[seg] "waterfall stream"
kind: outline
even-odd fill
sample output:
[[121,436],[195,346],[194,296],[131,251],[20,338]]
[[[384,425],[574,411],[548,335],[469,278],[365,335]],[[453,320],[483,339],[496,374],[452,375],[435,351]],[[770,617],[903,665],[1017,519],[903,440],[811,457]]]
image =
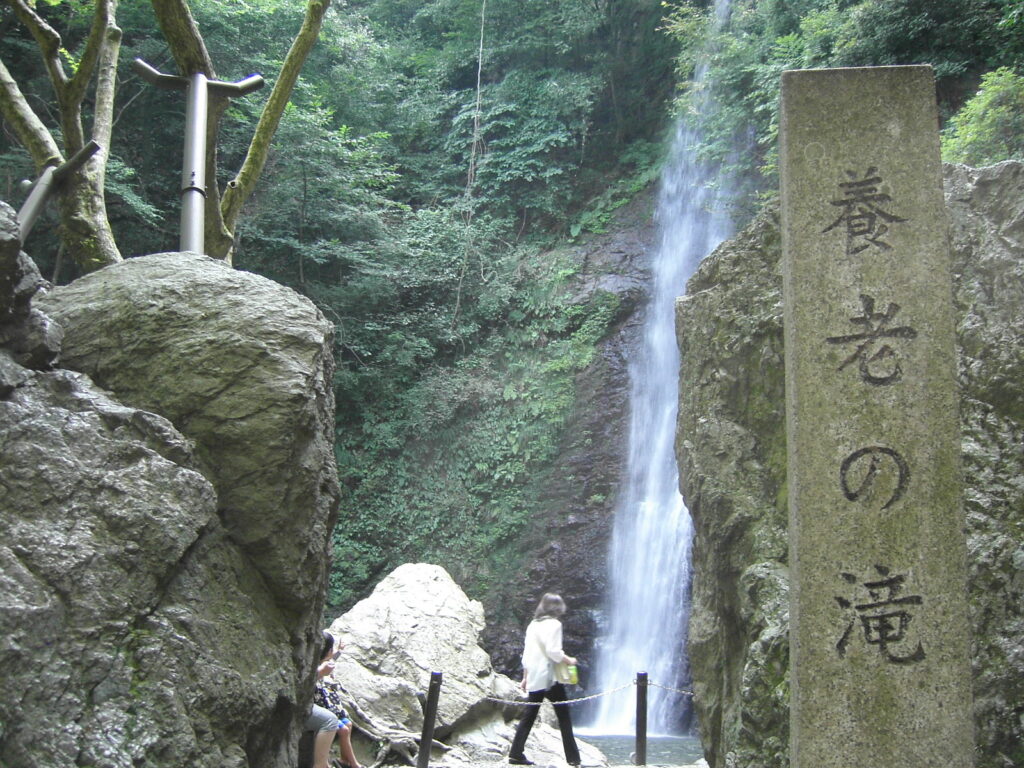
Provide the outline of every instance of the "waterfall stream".
[[[651,685],[648,694],[648,733],[677,734],[686,731],[689,718],[689,699],[674,692],[688,686],[688,666],[685,647],[689,610],[691,519],[680,495],[674,449],[677,408],[679,359],[675,333],[674,304],[700,260],[731,233],[723,184],[711,184],[715,172],[698,162],[693,150],[700,130],[678,122],[670,157],[661,179],[655,219],[659,236],[651,261],[652,287],[644,323],[642,345],[631,365],[631,416],[627,471],[616,513],[609,556],[609,602],[602,635],[598,640],[591,691],[609,691],[630,683],[637,672],[647,672]],[[631,696],[619,694],[599,698],[582,730],[595,733],[622,734],[633,732],[635,711]],[[726,21],[729,0],[715,0],[716,29]],[[693,86],[699,89],[708,65],[700,64]]]

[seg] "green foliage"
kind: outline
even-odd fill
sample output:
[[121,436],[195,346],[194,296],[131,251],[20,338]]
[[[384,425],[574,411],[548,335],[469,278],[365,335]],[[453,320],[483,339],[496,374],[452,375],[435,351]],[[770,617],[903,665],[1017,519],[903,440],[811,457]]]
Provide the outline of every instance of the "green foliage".
[[[479,135],[487,150],[478,161],[474,190],[475,207],[499,216],[529,218],[538,216],[548,223],[556,221],[568,205],[573,193],[573,178],[579,167],[588,126],[587,121],[598,84],[594,78],[558,71],[517,72],[510,74],[499,83],[483,88]],[[473,142],[476,105],[474,91],[462,93],[466,106],[455,116],[446,147],[457,168],[468,168],[470,151]]]
[[711,13],[709,9],[687,4],[679,4],[673,5],[666,3],[667,11],[661,29],[678,41],[680,47],[676,59],[676,71],[679,87],[685,89],[693,80],[698,58],[707,41],[711,20]]
[[[409,559],[442,563],[471,594],[484,594],[523,558],[521,543],[542,502],[538,498],[540,482],[556,457],[566,419],[575,405],[574,376],[591,363],[597,344],[617,318],[618,302],[612,294],[599,294],[585,304],[572,304],[566,293],[576,266],[562,253],[517,253],[514,271],[492,279],[510,282],[503,314],[508,323],[498,326],[470,353],[448,366],[432,365],[385,403],[368,392],[355,408],[347,398],[363,386],[381,384],[361,365],[347,365],[341,376],[339,411],[344,413],[337,438],[341,476],[347,491],[335,537],[335,563],[329,600],[332,606],[345,606],[362,593],[368,580]],[[349,417],[354,423],[347,429],[343,423]]]
[[988,165],[1007,159],[1024,159],[1024,77],[1005,67],[985,74],[978,91],[950,121],[943,135],[943,159],[948,162],[958,162],[978,166]]
[[129,214],[151,225],[158,225],[164,217],[161,212],[155,205],[144,199],[134,185],[139,181],[137,172],[115,156],[111,155],[107,165],[106,188],[108,195],[112,197],[111,205],[119,201],[128,209]]
[[[1000,0],[773,0],[767,1],[735,0],[729,23],[710,40],[710,62],[704,89],[685,88],[679,97],[678,111],[685,116],[697,114],[697,102],[713,104],[713,108],[703,112],[701,145],[696,148],[703,159],[737,178],[749,196],[758,191],[771,192],[777,188],[778,99],[781,74],[785,69],[930,63],[935,69],[940,110],[945,117],[953,114],[967,101],[985,71],[1020,60],[1019,14]],[[705,4],[694,0],[670,3],[666,30],[679,38],[683,52],[678,62],[682,71],[690,71]]]
[[569,233],[572,238],[577,238],[582,232],[599,233],[605,232],[616,210],[636,197],[640,192],[656,182],[662,169],[663,151],[661,146],[645,140],[637,140],[623,151],[620,163],[629,171],[611,183],[599,194],[588,201],[585,207],[570,224]]

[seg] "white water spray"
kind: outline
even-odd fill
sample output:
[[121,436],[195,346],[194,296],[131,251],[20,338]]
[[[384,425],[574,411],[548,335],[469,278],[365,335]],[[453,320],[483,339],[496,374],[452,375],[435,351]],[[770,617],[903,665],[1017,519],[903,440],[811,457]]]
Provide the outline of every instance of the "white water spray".
[[[722,184],[712,184],[714,170],[701,165],[694,154],[700,130],[678,123],[670,158],[661,179],[656,218],[660,238],[652,260],[652,293],[645,320],[642,349],[631,365],[631,420],[627,472],[622,496],[617,509],[610,554],[610,601],[604,635],[598,640],[593,691],[609,691],[631,682],[637,672],[647,672],[651,685],[648,694],[648,731],[652,734],[677,734],[684,731],[690,700],[674,692],[687,684],[688,668],[685,645],[689,613],[691,519],[678,490],[678,472],[674,452],[677,408],[679,359],[675,336],[674,303],[702,258],[731,233]],[[619,694],[601,698],[585,731],[606,734],[633,733],[635,708],[631,700]],[[726,21],[729,0],[716,0],[716,29]],[[698,68],[694,87],[699,89],[707,70],[706,62]]]

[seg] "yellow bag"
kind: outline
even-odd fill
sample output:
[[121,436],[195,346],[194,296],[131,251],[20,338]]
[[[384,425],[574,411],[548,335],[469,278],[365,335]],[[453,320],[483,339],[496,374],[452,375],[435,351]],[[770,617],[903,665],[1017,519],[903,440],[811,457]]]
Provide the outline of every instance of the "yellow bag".
[[576,665],[570,665],[564,662],[560,662],[555,665],[555,676],[557,681],[565,684],[574,685],[578,684],[578,669]]

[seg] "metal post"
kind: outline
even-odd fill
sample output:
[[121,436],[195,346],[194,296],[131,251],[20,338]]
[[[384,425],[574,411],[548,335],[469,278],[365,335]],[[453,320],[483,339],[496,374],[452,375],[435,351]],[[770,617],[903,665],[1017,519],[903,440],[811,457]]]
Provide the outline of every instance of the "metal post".
[[187,90],[186,125],[181,189],[182,199],[182,213],[180,227],[180,250],[205,253],[204,229],[205,224],[206,172],[206,137],[208,125],[208,105],[210,91],[223,99],[245,95],[263,86],[263,78],[256,73],[234,83],[209,80],[204,73],[196,73],[188,77],[173,76],[159,72],[140,59],[135,59],[132,64],[136,73],[146,81],[159,87]]
[[420,748],[417,760],[417,768],[428,768],[438,705],[439,693],[442,680],[442,672],[432,672],[430,680],[424,716],[424,720],[420,743]]
[[635,753],[634,764],[639,765],[646,765],[647,727],[647,703],[648,673],[640,671],[637,675],[636,732]]
[[180,228],[180,250],[204,254],[204,221],[206,190],[206,135],[208,108],[207,77],[201,73],[196,73],[191,76],[187,92],[184,152],[181,181],[182,209]]
[[30,232],[35,221],[42,212],[49,197],[56,166],[48,165],[43,170],[41,174],[33,185],[29,194],[19,211],[17,217],[19,224],[19,239],[23,243]]
[[52,165],[46,166],[32,187],[28,196],[16,215],[19,225],[19,239],[23,244],[50,196],[69,176],[80,168],[100,149],[100,145],[91,140],[64,163],[58,166]]

